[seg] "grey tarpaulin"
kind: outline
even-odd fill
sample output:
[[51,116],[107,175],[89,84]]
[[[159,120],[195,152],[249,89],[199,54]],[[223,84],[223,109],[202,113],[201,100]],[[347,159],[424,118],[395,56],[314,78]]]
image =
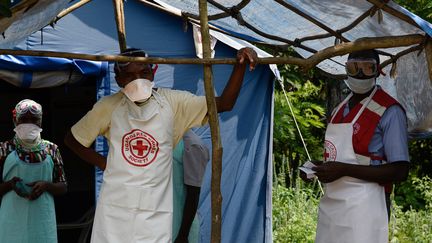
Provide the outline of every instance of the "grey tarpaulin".
[[[327,31],[279,3],[282,2],[320,22],[332,30],[337,31],[347,26],[364,13],[371,10],[375,1],[343,0],[286,0],[282,1],[270,0],[252,0],[248,1],[232,0],[218,0],[217,3],[227,8],[233,7],[243,2],[249,3],[239,11],[244,21],[248,23],[263,33],[259,34],[244,26],[240,25],[237,19],[230,16],[210,21],[212,25],[229,34],[252,42],[265,43],[284,47],[287,43],[276,38],[268,38],[267,34],[297,42],[303,38],[328,33]],[[409,130],[413,135],[429,135],[432,131],[432,114],[429,108],[432,103],[432,87],[429,79],[424,50],[418,56],[418,52],[413,52],[402,57],[397,60],[396,78],[392,79],[389,74],[392,64],[385,67],[386,76],[381,76],[378,81],[386,90],[399,100],[407,111]],[[390,14],[383,10],[374,11],[353,28],[341,34],[348,42],[363,37],[397,36],[411,34],[419,34],[432,36],[432,25],[411,13],[390,0],[386,5],[387,6],[415,21],[416,26]],[[165,8],[178,14],[198,14],[198,1],[190,0],[155,0]],[[330,74],[337,75],[344,74],[345,55],[336,57],[321,62],[317,67]],[[330,37],[301,41],[302,45],[317,51],[335,45],[336,38],[330,34]],[[209,0],[209,15],[219,14],[224,12]],[[381,51],[394,55],[410,47],[382,49]],[[306,58],[312,56],[312,52],[299,47],[293,48],[302,56]],[[381,55],[381,62],[390,58],[386,55]],[[376,1],[385,5],[384,1]],[[382,14],[382,21],[378,20]],[[231,12],[235,16],[236,12]]]

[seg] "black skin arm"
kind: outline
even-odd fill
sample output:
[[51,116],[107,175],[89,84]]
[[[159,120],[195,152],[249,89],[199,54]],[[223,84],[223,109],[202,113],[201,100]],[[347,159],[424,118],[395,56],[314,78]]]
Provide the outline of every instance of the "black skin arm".
[[222,93],[221,96],[215,98],[218,112],[219,113],[232,110],[239,94],[242,85],[247,64],[249,63],[250,70],[254,69],[257,63],[258,58],[256,52],[251,48],[241,48],[237,53],[237,63],[235,64],[229,80]]
[[316,173],[316,175],[321,182],[326,183],[332,182],[344,176],[348,176],[368,181],[375,182],[381,184],[393,182],[398,182],[406,180],[409,170],[409,162],[405,161],[398,161],[396,162],[373,166],[369,166],[349,164],[340,162],[327,162],[312,168]]
[[27,187],[28,186],[32,187],[32,191],[28,197],[29,200],[34,200],[36,199],[45,192],[47,192],[54,196],[61,195],[65,194],[67,191],[67,184],[63,182],[58,182],[54,183],[45,181],[36,181],[31,183],[27,183]]
[[15,190],[15,191],[17,190],[16,185],[15,187],[16,182],[21,181],[21,179],[17,177],[15,177],[10,180],[5,182],[0,183],[0,197],[1,197],[10,191]]
[[94,149],[85,147],[76,140],[71,131],[69,131],[66,135],[64,141],[67,146],[84,161],[92,165],[96,166],[102,170],[105,170],[106,164],[107,159],[103,156],[96,152]]
[[178,234],[174,242],[175,243],[187,243],[188,241],[188,237],[191,225],[192,225],[197,210],[199,199],[200,191],[200,187],[196,187],[188,185],[185,185],[186,189],[186,197],[183,212],[183,216],[181,226]]

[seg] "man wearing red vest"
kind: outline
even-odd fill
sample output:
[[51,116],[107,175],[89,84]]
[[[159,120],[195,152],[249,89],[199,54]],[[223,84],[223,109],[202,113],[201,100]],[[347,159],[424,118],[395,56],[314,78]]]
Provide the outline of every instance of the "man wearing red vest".
[[326,131],[324,163],[313,168],[319,180],[325,184],[325,193],[320,201],[316,242],[378,242],[388,243],[388,217],[384,185],[405,180],[409,170],[409,159],[407,141],[407,129],[405,112],[401,105],[376,84],[376,77],[380,76],[379,55],[375,50],[367,50],[350,53],[346,65],[346,69],[348,77],[345,81],[348,87],[352,92],[334,111]]

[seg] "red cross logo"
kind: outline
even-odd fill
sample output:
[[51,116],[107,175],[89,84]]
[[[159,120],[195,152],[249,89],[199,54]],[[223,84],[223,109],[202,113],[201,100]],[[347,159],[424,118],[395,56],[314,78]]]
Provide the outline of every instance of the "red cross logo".
[[328,152],[324,151],[324,161],[327,161],[328,157],[329,159],[330,154]]
[[336,161],[337,151],[336,147],[335,146],[333,143],[327,140],[325,140],[324,145],[324,161]]
[[136,143],[136,145],[132,145],[132,148],[135,152],[135,150],[138,151],[138,156],[143,156],[144,152],[148,150],[149,146],[143,144],[143,140],[138,140]]
[[146,166],[154,162],[157,157],[159,150],[159,144],[157,140],[150,134],[138,129],[134,129],[122,136],[122,154],[124,159],[130,164],[136,166]]

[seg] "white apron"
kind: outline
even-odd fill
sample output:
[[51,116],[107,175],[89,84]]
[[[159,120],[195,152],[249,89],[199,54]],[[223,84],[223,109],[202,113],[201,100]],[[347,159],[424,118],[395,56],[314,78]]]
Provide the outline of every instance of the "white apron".
[[[388,225],[387,212],[383,187],[376,183],[345,176],[333,182],[325,184],[325,193],[320,202],[316,240],[317,243],[388,243]],[[352,143],[353,126],[370,101],[376,91],[376,87],[351,123],[328,124],[325,137],[325,161],[336,161],[355,164],[370,165],[364,163],[360,156],[355,154]],[[339,106],[334,114],[347,102],[352,95],[350,95]]]
[[107,137],[110,143],[106,169],[104,170],[103,182],[96,210],[91,243],[135,243],[139,242],[152,243],[164,243],[172,241],[172,215],[173,199],[172,178],[173,120],[173,112],[165,98],[153,90],[153,96],[142,106],[138,106],[125,97],[115,109],[112,114],[110,133]]

